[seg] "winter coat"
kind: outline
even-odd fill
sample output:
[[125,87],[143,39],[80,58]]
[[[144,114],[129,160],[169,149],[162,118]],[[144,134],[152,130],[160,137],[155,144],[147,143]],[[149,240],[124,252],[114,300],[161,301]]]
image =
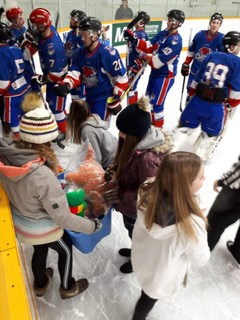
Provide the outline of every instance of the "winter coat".
[[109,130],[108,131],[107,123],[100,118],[97,114],[95,114],[87,119],[81,126],[82,127],[81,134],[81,138],[83,141],[88,140],[91,144],[93,148],[95,153],[96,161],[101,164],[105,170],[114,159],[116,153],[117,147],[117,140]]
[[133,233],[131,258],[134,272],[144,292],[153,299],[170,298],[179,288],[185,282],[188,269],[191,263],[195,267],[200,267],[207,263],[210,257],[210,252],[207,241],[207,234],[204,221],[199,217],[194,214],[191,215],[192,221],[197,237],[197,241],[188,237],[181,226],[177,232],[176,223],[163,228],[157,224],[153,224],[151,229],[147,231],[144,221],[145,210],[139,210],[136,222],[135,223]]
[[121,198],[121,202],[114,204],[114,209],[131,218],[136,220],[136,215],[137,211],[136,207],[137,195],[139,187],[147,178],[155,176],[157,170],[161,162],[164,157],[169,151],[171,147],[170,139],[168,135],[163,134],[161,130],[153,126],[152,125],[150,129],[141,141],[139,142],[130,155],[129,159],[126,159],[126,165],[125,165],[121,176],[118,182],[120,189]]
[[22,242],[34,245],[53,242],[61,238],[63,234],[63,228],[90,234],[95,231],[95,222],[72,214],[71,215],[65,194],[52,170],[46,165],[37,152],[31,149],[18,149],[15,142],[9,139],[0,139],[0,179],[9,199],[15,228],[18,238]]

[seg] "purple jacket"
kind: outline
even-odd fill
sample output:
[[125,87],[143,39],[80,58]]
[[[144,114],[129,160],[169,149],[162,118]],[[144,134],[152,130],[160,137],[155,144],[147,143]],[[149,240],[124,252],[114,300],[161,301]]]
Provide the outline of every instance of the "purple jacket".
[[147,135],[139,143],[136,147],[131,154],[129,158],[126,162],[123,173],[118,183],[120,191],[123,196],[121,197],[122,201],[119,203],[113,205],[114,209],[131,218],[136,219],[137,215],[137,211],[136,204],[138,191],[139,187],[147,178],[155,176],[157,170],[161,162],[165,155],[170,151],[171,145],[169,136],[163,134],[159,129],[152,126]]

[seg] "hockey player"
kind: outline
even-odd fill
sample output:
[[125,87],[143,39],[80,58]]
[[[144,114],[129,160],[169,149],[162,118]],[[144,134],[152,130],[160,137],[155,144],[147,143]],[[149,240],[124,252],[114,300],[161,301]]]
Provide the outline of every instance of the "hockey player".
[[207,56],[193,81],[192,81],[189,92],[190,100],[180,117],[180,126],[193,129],[198,127],[201,123],[201,128],[202,132],[194,147],[194,151],[206,160],[208,159],[213,149],[218,136],[221,132],[223,128],[224,116],[224,101],[227,101],[228,106],[232,108],[236,107],[240,102],[240,80],[239,76],[240,70],[240,58],[237,56],[240,51],[240,33],[235,31],[229,31],[223,38],[223,42],[224,52],[216,52],[212,53]]
[[0,95],[4,97],[1,100],[1,108],[0,112],[3,123],[3,128],[10,126],[12,132],[15,138],[19,138],[19,124],[20,118],[22,114],[22,110],[20,106],[25,92],[29,89],[29,85],[28,85],[24,75],[24,69],[25,69],[22,51],[20,48],[13,46],[9,46],[8,42],[12,39],[12,34],[9,26],[4,23],[0,22],[0,59],[1,63],[0,74]]
[[[221,13],[216,12],[210,17],[208,30],[202,30],[197,33],[194,37],[188,49],[187,56],[183,64],[182,63],[181,74],[184,76],[189,76],[187,86],[188,92],[191,83],[200,67],[205,57],[209,54],[216,51],[223,51],[223,47],[222,40],[224,35],[218,31],[221,26],[223,21],[223,17]],[[190,74],[189,74],[190,64],[192,63],[191,67]]]
[[[136,75],[143,65],[144,61],[139,58],[139,53],[135,47],[133,43],[129,42],[128,47],[128,52],[126,64],[127,64],[127,70],[128,74],[129,82],[133,81]],[[136,16],[135,17],[140,14],[144,14],[144,18],[143,18],[134,25],[135,28],[134,33],[134,37],[145,40],[146,41],[148,40],[148,36],[145,30],[145,26],[149,23],[150,19],[150,16],[145,12],[138,12]],[[137,85],[140,79],[140,76],[137,81],[134,83],[133,87],[130,91],[128,97],[128,104],[130,104],[137,103],[138,99],[138,96]]]
[[[89,105],[92,113],[97,113],[103,120],[107,118],[109,114],[116,114],[121,110],[120,99],[121,94],[127,89],[128,85],[127,75],[119,54],[116,49],[105,45],[99,42],[99,37],[101,33],[102,26],[100,21],[94,17],[88,17],[80,23],[81,36],[84,44],[84,48],[80,48],[75,51],[73,56],[72,63],[64,80],[59,82],[55,87],[55,92],[61,96],[66,96],[72,88],[75,88],[82,83],[84,83],[86,87],[86,101]],[[107,100],[110,96],[114,97],[111,104],[107,106]]]
[[[82,20],[86,18],[86,16],[85,12],[78,10],[73,10],[71,11],[70,16],[70,28],[73,29],[69,31],[66,38],[65,47],[68,65],[70,65],[72,59],[73,53],[76,49],[84,46],[80,34],[79,26]],[[85,87],[83,84],[78,87],[70,91],[71,96],[72,100],[81,99],[85,99]]]
[[[132,31],[128,29],[125,30],[124,35],[125,39],[134,43],[136,43],[136,48],[144,52],[141,56],[142,59],[146,60],[151,67],[151,71],[146,92],[146,93],[150,98],[150,102],[152,106],[152,121],[155,126],[162,127],[164,123],[164,103],[168,92],[174,83],[175,76],[177,71],[177,65],[179,60],[179,56],[182,49],[182,38],[178,32],[178,28],[184,23],[185,15],[183,11],[175,9],[168,11],[167,29],[161,31],[149,41],[145,41],[141,39],[136,39]],[[145,53],[152,53],[151,57]]]
[[6,16],[10,23],[11,23],[10,28],[13,36],[11,40],[10,44],[13,45],[15,44],[20,45],[21,39],[22,41],[23,36],[26,31],[26,27],[24,25],[25,22],[23,14],[23,10],[19,7],[13,7],[6,10]]
[[[50,17],[50,13],[47,9],[41,8],[37,8],[31,12],[29,19],[37,37],[34,46],[37,44],[37,49],[39,54],[40,64],[44,75],[37,74],[32,77],[32,85],[39,86],[46,84],[46,99],[56,119],[60,133],[58,140],[62,140],[65,138],[66,126],[65,107],[66,97],[59,97],[54,93],[53,88],[54,84],[61,80],[67,72],[67,63],[64,45],[59,35],[53,26]],[[28,47],[32,53],[31,48]]]

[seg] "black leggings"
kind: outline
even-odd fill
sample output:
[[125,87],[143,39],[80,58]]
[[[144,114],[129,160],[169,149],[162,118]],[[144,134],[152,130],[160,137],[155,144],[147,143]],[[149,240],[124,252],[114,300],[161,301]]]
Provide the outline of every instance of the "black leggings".
[[[208,217],[208,242],[210,250],[214,250],[213,249],[219,240],[222,234],[226,228],[234,223],[240,219],[240,190],[233,190],[226,186],[225,185],[215,200],[209,212]],[[235,255],[240,261],[240,226],[235,237],[233,249]]]
[[72,245],[71,241],[65,231],[63,237],[57,241],[50,243],[39,245],[33,245],[34,251],[32,258],[32,270],[34,277],[34,282],[37,287],[43,287],[46,283],[47,279],[45,274],[46,270],[46,265],[48,252],[49,248],[55,250],[58,254],[58,268],[60,276],[61,282],[61,287],[66,290],[70,289],[74,286],[75,282],[74,278],[72,278]]
[[154,304],[159,300],[150,298],[149,296],[145,294],[143,290],[142,289],[141,295],[135,307],[134,314],[132,320],[145,320],[150,310],[152,309],[154,305]]
[[124,216],[123,214],[123,220],[125,228],[128,230],[128,234],[131,239],[132,239],[132,234],[135,222],[136,222],[136,219],[131,218],[127,216]]

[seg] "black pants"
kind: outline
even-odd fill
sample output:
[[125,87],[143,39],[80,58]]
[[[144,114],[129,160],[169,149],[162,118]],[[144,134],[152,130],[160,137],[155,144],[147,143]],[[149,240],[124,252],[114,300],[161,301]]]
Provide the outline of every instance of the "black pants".
[[71,241],[65,232],[62,238],[55,242],[39,245],[33,245],[34,251],[32,258],[32,273],[33,271],[35,285],[38,287],[43,287],[46,283],[47,280],[45,275],[47,258],[49,248],[55,250],[58,254],[58,268],[60,276],[61,282],[61,287],[66,290],[70,289],[74,286],[75,282],[74,278],[72,278],[72,245]]
[[[240,217],[240,189],[234,190],[228,187],[224,186],[223,188],[215,200],[209,212],[208,217],[208,221],[209,225],[208,230],[208,243],[211,251],[216,245],[225,229],[226,228],[236,222]],[[240,260],[240,229],[239,227],[234,241],[233,253],[236,258]],[[234,254],[236,250],[236,255]]]
[[149,296],[145,294],[143,290],[142,289],[141,295],[135,307],[134,314],[132,320],[145,320],[150,310],[152,309],[154,305],[154,304],[159,300],[150,298]]
[[123,215],[123,220],[125,228],[128,230],[128,234],[131,239],[132,239],[132,234],[134,226],[136,219],[131,218]]

